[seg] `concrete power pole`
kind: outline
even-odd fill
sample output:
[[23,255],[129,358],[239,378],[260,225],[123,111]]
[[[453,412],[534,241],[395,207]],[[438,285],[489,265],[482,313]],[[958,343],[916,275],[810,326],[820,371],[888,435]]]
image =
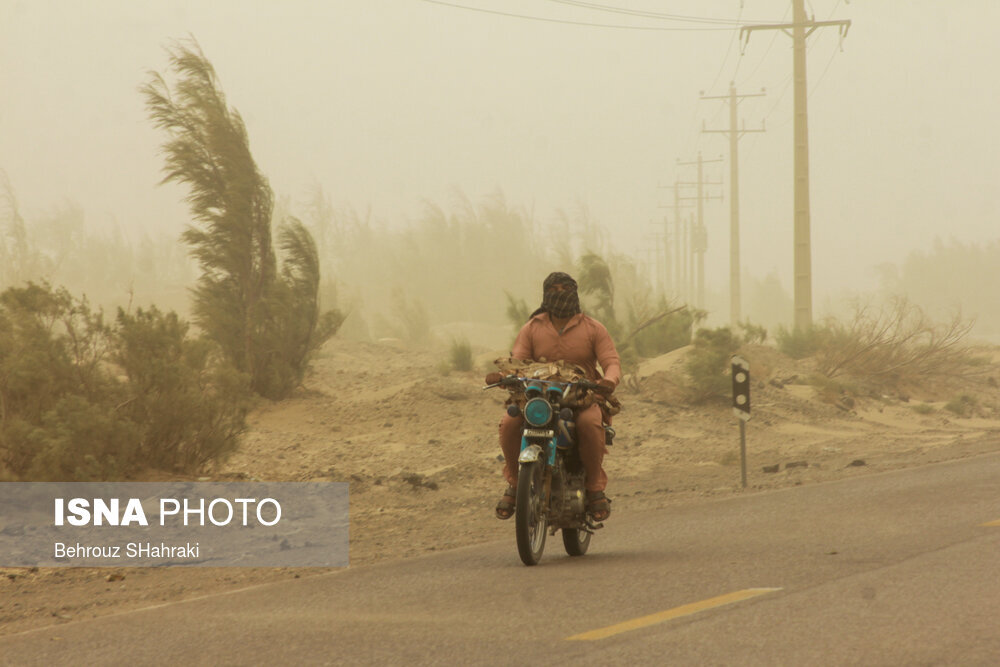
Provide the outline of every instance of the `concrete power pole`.
[[663,221],[662,244],[661,251],[663,260],[662,273],[663,287],[661,291],[664,297],[671,293],[673,289],[671,278],[671,263],[670,259],[671,253],[671,246],[667,219],[665,215]]
[[673,210],[673,234],[669,233],[669,220],[664,217],[664,233],[668,240],[666,244],[668,270],[668,279],[671,283],[670,295],[675,298],[684,298],[687,290],[686,284],[685,251],[686,245],[684,239],[684,225],[681,215],[681,209],[691,204],[682,204],[682,198],[680,194],[682,184],[675,180],[675,184],[671,186],[658,186],[663,189],[672,189],[674,193],[674,202],[672,206],[660,206],[660,208],[669,208]]
[[[666,218],[664,217],[660,230],[646,236],[644,240],[652,243],[644,247],[642,251],[647,256],[651,254],[655,257],[654,281],[656,289],[659,293],[665,296],[671,293],[670,256],[670,242],[667,236],[668,227]],[[655,228],[661,224],[651,220],[649,224]]]
[[688,302],[689,291],[686,268],[687,252],[686,254],[687,241],[685,232],[686,228],[681,216],[681,206],[680,183],[675,180],[674,191],[674,208],[675,248],[676,258],[675,263],[677,279],[676,283],[678,296]]
[[[679,166],[690,165],[697,165],[697,182],[679,182],[680,185],[697,185],[697,193],[695,197],[682,199],[695,199],[697,207],[697,219],[692,224],[689,236],[692,259],[692,272],[690,284],[696,289],[693,295],[696,307],[701,308],[705,307],[704,288],[704,254],[707,250],[707,229],[704,223],[704,201],[711,199],[723,199],[720,197],[710,197],[704,194],[704,185],[722,185],[721,181],[704,181],[703,164],[714,162],[723,162],[721,158],[705,161],[699,151],[697,160],[690,162],[678,162]],[[697,266],[697,276],[694,275],[695,265]]]
[[739,137],[748,132],[764,132],[763,123],[761,129],[747,130],[738,128],[738,104],[741,99],[766,95],[763,91],[759,93],[738,95],[734,83],[731,82],[729,96],[708,96],[702,95],[700,99],[720,99],[728,101],[730,114],[730,128],[726,130],[711,130],[703,128],[702,132],[728,134],[730,146],[730,299],[730,325],[736,327],[741,319],[741,286],[739,210],[738,145]]
[[686,302],[693,304],[697,307],[695,261],[695,255],[693,241],[693,234],[695,227],[694,213],[690,213],[685,223],[685,258],[687,291]]
[[809,159],[807,109],[806,55],[806,38],[819,27],[839,26],[841,39],[845,37],[851,24],[850,20],[818,21],[806,17],[804,0],[792,0],[793,12],[793,22],[789,24],[758,25],[741,27],[740,35],[744,45],[748,42],[750,33],[756,30],[782,30],[793,37],[794,121],[794,327],[801,329],[809,328],[812,323],[812,296],[810,207],[809,194]]

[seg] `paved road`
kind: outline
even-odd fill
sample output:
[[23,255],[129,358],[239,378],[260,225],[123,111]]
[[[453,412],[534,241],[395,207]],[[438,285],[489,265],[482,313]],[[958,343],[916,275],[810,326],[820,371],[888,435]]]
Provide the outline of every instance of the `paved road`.
[[0,638],[0,662],[15,664],[547,664],[833,664],[997,664],[1000,660],[1000,526],[983,525],[1000,519],[1000,454],[825,484],[741,496],[632,515],[617,514],[583,559],[564,556],[559,538],[551,539],[543,562],[533,569],[521,566],[512,540],[276,584]]

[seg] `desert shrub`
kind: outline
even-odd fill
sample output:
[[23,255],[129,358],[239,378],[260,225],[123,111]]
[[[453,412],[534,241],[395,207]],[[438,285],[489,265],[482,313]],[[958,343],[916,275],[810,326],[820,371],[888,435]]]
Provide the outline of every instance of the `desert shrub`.
[[991,241],[966,243],[953,239],[946,241],[937,238],[930,249],[914,250],[898,265],[884,265],[881,275],[884,290],[890,293],[905,293],[917,303],[934,310],[952,308],[959,294],[964,308],[977,314],[977,327],[982,327],[982,333],[1000,333],[1000,303],[994,290],[986,287],[1000,285],[1000,239],[995,238]]
[[673,307],[663,298],[657,304],[657,312],[648,316],[644,314],[650,309],[644,307],[641,311],[629,305],[629,326],[632,332],[621,341],[623,346],[632,343],[638,356],[647,358],[663,354],[691,343],[694,326],[705,317],[704,311],[693,310],[687,307]]
[[763,344],[767,338],[767,329],[763,326],[754,324],[748,319],[738,324],[738,328],[740,332],[740,336],[744,343],[753,344]]
[[13,188],[5,171],[0,168],[0,286],[16,284],[29,279],[40,271],[43,259],[37,249],[32,247],[24,220],[21,215],[18,203]]
[[514,329],[515,333],[519,331],[523,325],[527,322],[531,315],[532,310],[528,306],[524,299],[520,299],[516,298],[508,292],[504,291],[507,301],[506,316],[508,321]]
[[616,335],[615,296],[615,285],[611,270],[607,262],[600,256],[589,251],[578,259],[577,276],[580,295],[590,297],[592,304],[592,314],[607,327],[612,336]]
[[702,328],[697,331],[693,343],[693,347],[687,360],[685,368],[690,380],[691,400],[697,402],[727,395],[731,389],[731,381],[727,373],[732,355],[739,347],[740,341],[727,326],[715,329]]
[[837,403],[843,396],[854,396],[864,393],[853,383],[849,382],[842,378],[831,378],[820,373],[812,373],[805,379],[805,383],[815,388],[818,396],[822,401],[833,404]]
[[978,405],[978,401],[976,397],[968,394],[962,394],[947,402],[944,408],[949,411],[960,417],[969,417],[973,415]]
[[36,481],[92,481],[121,479],[134,469],[141,428],[129,419],[108,409],[108,405],[102,402],[92,402],[79,394],[70,394],[59,398],[19,444],[32,449],[28,457],[30,464],[21,472],[25,479]]
[[397,288],[392,293],[393,313],[396,322],[393,327],[398,337],[411,343],[420,344],[429,343],[433,337],[430,324],[430,318],[424,305],[420,299],[408,299],[402,289]]
[[934,406],[927,403],[920,403],[912,406],[913,411],[921,415],[927,415],[933,413],[935,410]]
[[740,464],[740,457],[739,452],[734,449],[727,449],[719,458],[717,462],[723,466],[734,466]]
[[237,447],[239,436],[245,428],[244,416],[248,407],[246,379],[221,359],[212,343],[205,339],[192,339],[187,336],[188,326],[174,313],[163,313],[154,307],[131,314],[119,310],[116,327],[114,360],[127,377],[127,397],[119,412],[140,428],[138,459],[143,465],[170,470],[197,470],[207,463],[225,457]]
[[14,474],[40,480],[57,479],[91,479],[92,475],[118,477],[125,473],[132,444],[128,424],[122,424],[113,415],[115,403],[123,397],[120,384],[104,364],[108,348],[109,330],[100,312],[94,312],[86,301],[73,299],[66,290],[30,283],[26,287],[6,289],[0,296],[0,463]]
[[449,353],[450,367],[457,371],[469,371],[473,369],[473,359],[471,346],[468,340],[464,339],[456,339],[451,342]]
[[211,342],[187,338],[187,326],[174,313],[162,314],[154,308],[131,315],[120,313],[115,327],[105,324],[101,312],[92,310],[85,299],[72,297],[65,289],[33,284],[0,292],[0,468],[5,475],[25,480],[50,481],[114,480],[125,477],[143,465],[190,472],[234,449],[243,427],[246,404],[246,380],[221,361]]
[[817,370],[831,378],[844,373],[876,385],[896,386],[934,377],[961,376],[969,371],[971,356],[962,342],[973,325],[973,321],[964,321],[958,314],[944,324],[933,323],[921,309],[903,298],[895,298],[886,307],[877,309],[869,305],[858,304],[849,323],[828,321],[824,345],[816,353]]
[[617,348],[621,359],[625,386],[637,393],[641,387],[637,374],[641,358],[653,357],[690,344],[694,324],[705,316],[703,311],[693,311],[686,307],[671,307],[662,297],[658,304],[659,312],[651,316],[645,316],[650,311],[644,303],[638,310],[633,302],[629,304],[628,325],[632,332],[617,342]]
[[831,334],[829,327],[825,325],[814,325],[810,327],[789,329],[783,326],[779,326],[775,336],[778,349],[784,354],[794,359],[802,359],[816,354],[827,342]]

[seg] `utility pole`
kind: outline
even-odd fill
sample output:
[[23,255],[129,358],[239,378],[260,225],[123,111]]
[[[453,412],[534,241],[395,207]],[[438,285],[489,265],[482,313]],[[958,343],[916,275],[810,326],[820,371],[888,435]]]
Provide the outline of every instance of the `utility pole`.
[[677,295],[683,298],[685,302],[689,302],[689,284],[687,274],[687,243],[686,226],[680,214],[681,206],[680,183],[675,180],[674,193],[674,215],[676,266],[678,279],[677,284]]
[[[696,200],[697,210],[697,221],[693,222],[690,232],[690,245],[693,261],[696,257],[697,269],[697,279],[692,275],[690,285],[697,285],[694,295],[695,305],[699,308],[704,308],[705,303],[704,294],[704,254],[707,250],[707,230],[704,223],[704,201],[708,199],[722,199],[721,195],[717,197],[710,197],[704,194],[704,185],[722,185],[721,181],[704,181],[703,163],[722,162],[722,158],[704,161],[699,151],[697,160],[689,162],[678,162],[678,166],[691,165],[697,165],[697,182],[678,182],[682,185],[697,185],[697,195],[692,198]],[[695,262],[692,261],[692,272]]]
[[[649,270],[654,272],[654,285],[657,291],[662,294],[667,294],[670,277],[668,269],[669,259],[669,242],[665,236],[666,225],[664,220],[664,226],[662,231],[654,232],[645,236],[644,240],[648,244],[641,250],[645,257],[653,256],[653,263]],[[650,221],[650,225],[657,225],[656,221]]]
[[[687,270],[685,262],[687,245],[685,240],[684,225],[681,214],[681,209],[692,204],[682,204],[683,199],[680,194],[681,188],[685,185],[676,180],[673,186],[659,186],[664,189],[672,189],[674,193],[674,202],[672,206],[661,206],[660,208],[673,208],[674,233],[669,235],[668,219],[664,217],[664,234],[669,238],[673,239],[672,248],[668,239],[666,248],[667,252],[668,279],[672,279],[672,285],[671,295],[678,298],[684,298],[687,290],[686,283]],[[670,250],[674,250],[671,256]],[[672,278],[670,274],[672,268]]]
[[685,222],[684,232],[685,238],[685,276],[687,291],[685,297],[686,303],[690,303],[697,307],[695,283],[695,269],[693,241],[693,233],[695,222],[693,213],[689,213]]
[[700,221],[692,228],[692,253],[694,257],[696,265],[696,302],[699,308],[705,309],[705,287],[704,256],[708,246],[707,229],[702,220]]
[[730,128],[726,130],[711,130],[703,128],[702,133],[720,133],[729,135],[730,151],[730,184],[731,188],[730,205],[730,323],[734,328],[741,319],[741,310],[739,204],[738,151],[738,139],[748,132],[764,132],[763,122],[761,128],[752,130],[738,129],[738,103],[742,98],[764,96],[766,92],[738,95],[734,83],[731,81],[729,95],[725,96],[706,96],[702,94],[701,99],[722,99],[728,101],[730,114]]
[[808,129],[807,120],[806,38],[819,27],[838,26],[841,39],[845,37],[851,24],[851,20],[819,21],[806,17],[804,0],[792,0],[793,20],[792,24],[781,24],[742,26],[740,34],[744,46],[748,43],[750,32],[757,30],[781,30],[793,37],[794,123],[794,325],[797,329],[809,328],[812,323],[812,290],[810,224]]
[[670,250],[671,250],[667,219],[664,215],[663,222],[663,230],[661,236],[662,244],[658,249],[659,253],[662,257],[662,285],[661,292],[664,297],[671,292],[672,288],[671,284],[670,267]]

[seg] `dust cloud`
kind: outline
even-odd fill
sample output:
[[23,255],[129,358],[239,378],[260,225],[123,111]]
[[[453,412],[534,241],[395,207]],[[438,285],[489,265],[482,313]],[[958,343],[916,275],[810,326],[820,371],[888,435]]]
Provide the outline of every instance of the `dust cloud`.
[[[483,11],[490,3],[352,2],[246,6],[232,2],[54,5],[13,2],[0,35],[0,166],[6,174],[0,224],[0,288],[40,278],[68,286],[104,306],[153,303],[185,313],[196,272],[177,238],[190,220],[180,188],[162,185],[160,141],[135,90],[149,70],[163,69],[166,43],[189,34],[196,37],[215,66],[229,101],[246,120],[254,155],[280,199],[276,219],[291,213],[309,224],[322,250],[325,304],[351,310],[341,334],[362,339],[466,336],[488,346],[509,338],[508,297],[534,305],[541,278],[552,269],[572,271],[586,251],[602,256],[613,271],[617,312],[653,310],[661,297],[675,303],[693,300],[672,281],[673,184],[696,178],[690,161],[704,155],[706,187],[705,307],[710,325],[726,324],[729,305],[729,173],[727,141],[709,131],[728,127],[726,100],[730,82],[749,97],[739,104],[739,123],[766,130],[740,139],[740,206],[743,315],[770,330],[791,323],[792,116],[791,39],[780,33],[755,32],[743,41],[739,27],[790,20],[788,0],[706,3],[635,3],[629,15],[558,3],[519,3],[504,15]],[[1000,17],[996,2],[823,2],[807,7],[815,20],[852,21],[848,34],[822,28],[809,37],[807,54],[815,309],[817,317],[843,312],[845,296],[905,294],[927,309],[976,317],[978,336],[1000,336],[997,299],[990,299],[997,263],[996,203],[989,194],[1000,175],[994,155],[1000,142],[991,114],[1000,90],[990,69],[1000,56],[991,28]]]

